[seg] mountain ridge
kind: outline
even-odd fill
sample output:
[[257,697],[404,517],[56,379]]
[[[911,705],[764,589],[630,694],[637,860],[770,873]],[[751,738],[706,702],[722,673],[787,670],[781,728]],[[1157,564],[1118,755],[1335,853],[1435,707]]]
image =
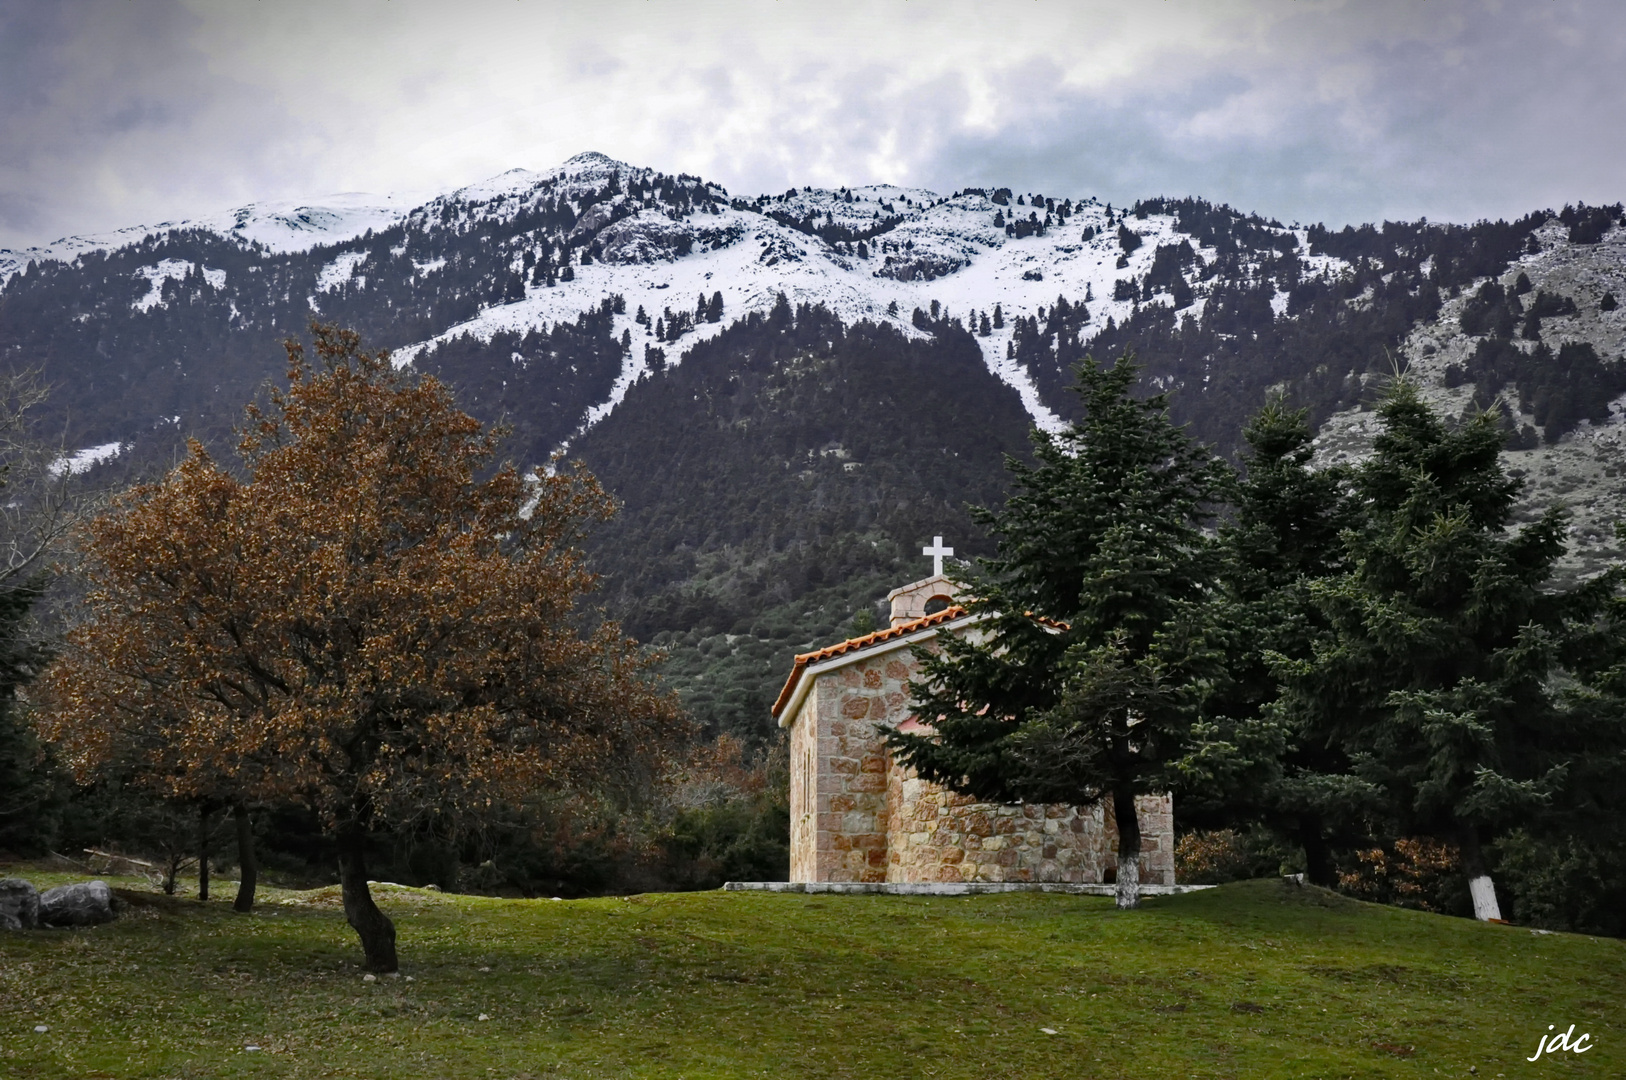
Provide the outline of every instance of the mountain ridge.
[[[1365,452],[1373,402],[1396,367],[1406,363],[1451,417],[1471,407],[1502,409],[1531,483],[1527,507],[1578,493],[1576,574],[1613,552],[1609,521],[1626,512],[1626,322],[1602,297],[1626,294],[1626,236],[1619,206],[1537,211],[1514,222],[1294,228],[1197,199],[1146,199],[1122,208],[1093,199],[974,187],[946,195],[905,187],[801,188],[745,198],[696,176],[665,174],[588,152],[543,172],[515,170],[390,211],[374,228],[358,217],[225,215],[25,264],[0,285],[0,363],[42,369],[54,387],[41,418],[94,480],[114,485],[161,474],[189,436],[229,463],[242,406],[282,374],[281,342],[318,320],[352,327],[405,368],[441,377],[473,416],[509,426],[508,455],[538,466],[563,446],[594,470],[626,508],[592,543],[606,612],[669,652],[672,681],[713,728],[766,739],[766,704],[791,655],[884,615],[874,604],[890,587],[918,576],[920,544],[941,533],[966,557],[988,550],[965,504],[1003,500],[1006,455],[1023,456],[1030,424],[1053,429],[1076,415],[1070,371],[1083,358],[1136,354],[1147,391],[1168,391],[1174,417],[1223,455],[1236,452],[1243,422],[1273,393],[1311,410],[1324,461]],[[281,248],[247,234],[282,229]]]

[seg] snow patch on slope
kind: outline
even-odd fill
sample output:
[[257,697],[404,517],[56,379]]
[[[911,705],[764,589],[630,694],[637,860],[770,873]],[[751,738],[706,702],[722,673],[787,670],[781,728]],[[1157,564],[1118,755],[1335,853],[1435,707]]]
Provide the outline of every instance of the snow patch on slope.
[[98,465],[116,457],[123,451],[125,445],[121,442],[113,442],[82,449],[70,455],[66,455],[51,463],[49,470],[53,476],[76,475],[86,472]]
[[355,251],[341,254],[328,264],[319,272],[316,283],[316,291],[321,292],[330,292],[351,279],[357,266],[366,260],[368,253],[364,251]]
[[[133,275],[144,278],[149,282],[149,292],[131,304],[133,310],[148,312],[153,306],[163,305],[162,292],[165,282],[172,279],[183,280],[193,269],[196,264],[183,260],[165,259],[156,264],[139,268]],[[226,271],[210,267],[201,267],[201,273],[210,286],[217,289],[223,288],[226,281]]]

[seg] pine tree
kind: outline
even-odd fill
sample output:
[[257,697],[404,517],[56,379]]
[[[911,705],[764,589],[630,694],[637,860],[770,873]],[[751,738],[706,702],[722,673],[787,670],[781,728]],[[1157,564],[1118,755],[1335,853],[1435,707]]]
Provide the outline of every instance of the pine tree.
[[922,678],[912,685],[914,715],[933,718],[931,735],[892,732],[888,742],[901,760],[930,780],[979,798],[1083,804],[1110,796],[1118,834],[1118,905],[1138,904],[1140,836],[1135,797],[1167,788],[1170,763],[1183,755],[1200,688],[1216,666],[1201,624],[1203,604],[1215,578],[1217,545],[1202,532],[1210,507],[1222,492],[1228,469],[1169,420],[1165,395],[1135,399],[1136,367],[1126,356],[1106,370],[1087,361],[1076,368],[1084,416],[1059,435],[1033,431],[1035,467],[1010,460],[1014,491],[1002,510],[977,514],[997,542],[998,553],[967,579],[970,611],[984,619],[975,636],[940,635],[937,654],[923,657]]

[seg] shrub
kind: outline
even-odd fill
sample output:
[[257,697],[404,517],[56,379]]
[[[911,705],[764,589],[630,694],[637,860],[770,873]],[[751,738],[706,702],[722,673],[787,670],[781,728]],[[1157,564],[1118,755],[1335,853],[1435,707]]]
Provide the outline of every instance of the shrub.
[[1239,832],[1233,828],[1211,831],[1196,831],[1184,834],[1177,839],[1175,854],[1177,880],[1183,884],[1217,884],[1276,875],[1283,872],[1285,851],[1274,837],[1259,831]]
[[1466,914],[1470,909],[1459,852],[1455,845],[1427,837],[1398,839],[1389,848],[1376,848],[1355,852],[1355,865],[1339,874],[1339,890],[1363,900],[1443,914]]

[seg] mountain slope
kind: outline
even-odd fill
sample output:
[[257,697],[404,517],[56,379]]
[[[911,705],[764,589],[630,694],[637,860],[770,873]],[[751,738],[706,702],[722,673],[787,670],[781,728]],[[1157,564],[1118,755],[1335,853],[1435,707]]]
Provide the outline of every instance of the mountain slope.
[[539,465],[561,446],[589,462],[626,509],[594,542],[608,611],[670,648],[677,682],[716,726],[762,736],[773,682],[792,651],[843,632],[890,587],[919,574],[918,546],[937,533],[970,555],[982,543],[965,507],[1004,498],[1003,454],[1024,452],[1027,423],[1053,428],[1073,415],[1072,365],[1131,351],[1194,435],[1229,455],[1246,418],[1273,392],[1313,410],[1329,457],[1362,452],[1368,406],[1395,365],[1409,362],[1449,409],[1507,404],[1510,436],[1529,458],[1531,508],[1556,494],[1580,498],[1578,571],[1594,565],[1626,500],[1615,419],[1626,387],[1621,314],[1603,296],[1626,294],[1620,206],[1534,213],[1513,223],[1386,223],[1380,228],[1292,227],[1196,199],[1150,199],[1116,208],[1091,197],[972,188],[950,195],[886,186],[737,197],[716,184],[583,154],[543,173],[518,170],[426,200],[341,198],[324,207],[259,207],[0,256],[0,364],[41,368],[54,388],[40,422],[109,484],[155,473],[172,462],[183,438],[196,436],[227,462],[243,403],[282,374],[281,341],[316,319],[352,326],[403,364],[444,379],[474,415],[510,426],[509,455]]
[[[1563,505],[1571,514],[1568,573],[1588,575],[1622,553],[1613,525],[1626,519],[1626,314],[1616,298],[1626,298],[1626,228],[1606,229],[1595,233],[1555,217],[1531,232],[1531,243],[1501,272],[1479,280],[1443,301],[1437,316],[1413,325],[1396,353],[1396,361],[1423,389],[1425,397],[1448,416],[1486,408],[1500,412],[1509,437],[1506,453],[1510,470],[1525,480],[1519,520],[1532,521],[1551,505]],[[1356,460],[1366,453],[1376,426],[1373,413],[1352,407],[1329,416],[1318,437],[1319,461]]]

